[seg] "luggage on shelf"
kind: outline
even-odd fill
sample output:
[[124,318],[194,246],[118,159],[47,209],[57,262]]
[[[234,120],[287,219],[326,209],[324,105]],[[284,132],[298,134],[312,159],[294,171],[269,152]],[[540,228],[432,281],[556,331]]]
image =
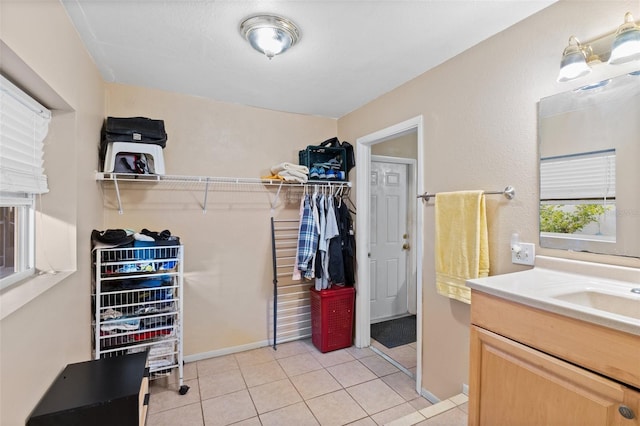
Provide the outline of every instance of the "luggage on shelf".
[[[113,143],[119,142],[137,144],[145,144],[156,145],[162,148],[166,147],[167,137],[163,120],[153,119],[142,117],[107,117],[102,128],[99,151],[100,165],[105,164],[108,146]],[[137,150],[132,152],[136,154]]]

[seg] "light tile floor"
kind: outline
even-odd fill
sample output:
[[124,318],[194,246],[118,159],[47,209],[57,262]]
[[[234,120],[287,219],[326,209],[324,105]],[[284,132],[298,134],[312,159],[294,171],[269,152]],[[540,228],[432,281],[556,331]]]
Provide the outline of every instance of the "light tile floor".
[[147,426],[181,425],[192,426],[236,425],[253,426],[357,425],[362,426],[387,424],[397,426],[417,424],[424,425],[461,426],[467,424],[466,401],[464,395],[433,405],[415,392],[415,381],[369,348],[359,349],[353,347],[322,354],[308,339],[278,345],[277,350],[267,347],[185,364],[183,383],[191,387],[186,395],[178,395],[176,379],[169,378],[153,381],[150,387],[151,396],[147,418]]
[[415,376],[417,363],[416,360],[417,351],[416,342],[405,345],[392,348],[388,348],[374,339],[371,339],[371,346],[384,354],[399,364]]

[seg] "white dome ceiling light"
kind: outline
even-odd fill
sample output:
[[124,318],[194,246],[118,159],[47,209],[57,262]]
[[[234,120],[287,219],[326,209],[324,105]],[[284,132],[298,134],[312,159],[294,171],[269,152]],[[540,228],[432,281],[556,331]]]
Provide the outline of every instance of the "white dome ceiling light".
[[281,54],[296,44],[300,38],[300,33],[296,25],[290,20],[274,15],[257,15],[246,19],[240,25],[240,32],[245,39],[249,42],[254,49],[265,55],[270,59],[279,54]]

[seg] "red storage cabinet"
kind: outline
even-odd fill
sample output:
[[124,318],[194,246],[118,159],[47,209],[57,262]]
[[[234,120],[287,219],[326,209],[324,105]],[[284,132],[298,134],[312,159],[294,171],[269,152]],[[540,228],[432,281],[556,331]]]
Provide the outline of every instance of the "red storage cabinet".
[[322,353],[352,346],[352,339],[354,304],[355,289],[352,287],[335,287],[330,289],[317,291],[312,287],[310,293],[312,328],[312,342]]

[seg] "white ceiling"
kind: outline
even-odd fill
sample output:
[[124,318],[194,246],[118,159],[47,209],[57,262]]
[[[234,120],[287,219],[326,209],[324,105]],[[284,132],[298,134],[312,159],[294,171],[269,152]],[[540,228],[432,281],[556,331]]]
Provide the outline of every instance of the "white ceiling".
[[[275,110],[337,118],[346,114],[555,2],[551,0],[288,0],[262,1],[232,0],[61,0],[85,44],[106,81],[153,88]],[[299,43],[286,53],[269,60],[251,48],[238,32],[241,20],[257,13],[277,14],[294,21],[302,31]]]

